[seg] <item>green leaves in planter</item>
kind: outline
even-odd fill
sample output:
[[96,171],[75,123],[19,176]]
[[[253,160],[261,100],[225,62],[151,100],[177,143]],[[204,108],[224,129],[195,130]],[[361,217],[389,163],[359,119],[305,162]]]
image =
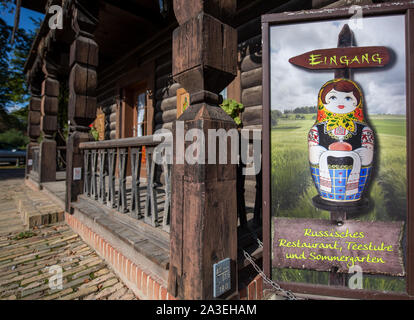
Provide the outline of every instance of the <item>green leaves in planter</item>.
[[220,105],[222,108],[229,116],[233,118],[237,125],[241,125],[241,119],[240,117],[241,113],[244,109],[244,105],[232,99],[225,99],[221,105]]

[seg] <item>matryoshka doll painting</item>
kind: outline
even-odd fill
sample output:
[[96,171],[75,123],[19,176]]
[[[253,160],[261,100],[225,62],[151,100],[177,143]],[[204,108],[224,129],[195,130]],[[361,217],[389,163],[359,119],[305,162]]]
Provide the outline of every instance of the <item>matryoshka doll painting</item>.
[[347,79],[335,79],[325,83],[319,91],[317,117],[316,122],[310,130],[308,136],[309,158],[312,177],[319,194],[313,200],[314,205],[319,208],[333,211],[364,207],[368,204],[363,198],[364,190],[366,190],[372,169],[374,153],[374,136],[373,132],[364,119],[363,105],[364,101],[362,91],[354,81]]

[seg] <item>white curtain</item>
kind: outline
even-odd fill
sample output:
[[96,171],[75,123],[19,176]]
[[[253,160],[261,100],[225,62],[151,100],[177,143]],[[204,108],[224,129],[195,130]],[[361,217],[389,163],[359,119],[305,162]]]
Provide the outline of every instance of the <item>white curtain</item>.
[[137,115],[137,124],[138,122],[137,129],[137,137],[139,137],[143,136],[143,128],[144,130],[143,124],[145,113],[145,93],[143,93],[138,96]]

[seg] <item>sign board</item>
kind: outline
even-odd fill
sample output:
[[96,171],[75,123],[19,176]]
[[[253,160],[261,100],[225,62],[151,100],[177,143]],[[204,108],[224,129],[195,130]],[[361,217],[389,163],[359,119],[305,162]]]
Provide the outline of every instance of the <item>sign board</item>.
[[73,168],[73,180],[76,181],[77,181],[82,179],[82,168],[80,167],[76,167],[78,168]]
[[320,271],[330,271],[334,269],[338,272],[348,273],[350,268],[356,265],[360,266],[364,273],[379,274],[388,274],[396,276],[404,276],[405,272],[403,263],[401,242],[403,227],[403,222],[367,222],[347,220],[340,226],[329,220],[274,218],[273,256],[273,266],[286,268],[309,269]]
[[[414,297],[413,257],[414,225],[412,210],[414,206],[414,194],[412,189],[413,153],[410,147],[414,142],[409,130],[414,124],[414,113],[408,112],[414,108],[413,92],[414,74],[412,70],[414,59],[411,29],[414,30],[414,19],[407,19],[407,13],[414,8],[414,4],[392,4],[382,11],[381,6],[364,6],[363,28],[356,27],[345,13],[348,8],[262,15],[263,62],[263,240],[264,246],[263,261],[264,273],[286,289],[307,294],[360,298],[386,298],[389,294]],[[352,287],[349,283],[351,270],[354,266],[362,269],[362,288]]]
[[357,68],[385,67],[390,61],[390,55],[387,47],[375,46],[373,47],[352,47],[338,48],[314,50],[294,57],[289,59],[289,62],[293,64],[304,68],[316,70],[321,69]]
[[188,92],[183,88],[179,88],[177,91],[177,120],[181,115],[190,105],[190,96]]
[[213,265],[213,295],[215,298],[220,296],[222,295],[231,289],[231,269],[230,258],[227,258]]

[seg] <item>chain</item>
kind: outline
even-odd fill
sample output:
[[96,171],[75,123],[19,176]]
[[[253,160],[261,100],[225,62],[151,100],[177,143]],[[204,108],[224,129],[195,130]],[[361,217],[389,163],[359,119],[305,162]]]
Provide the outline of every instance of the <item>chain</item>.
[[[260,268],[254,261],[250,254],[244,250],[242,250],[244,256],[250,263],[254,268],[258,274],[262,277],[263,281],[272,287],[274,291],[280,293],[289,300],[298,300],[298,298],[290,291],[284,289],[280,287],[280,285],[268,278],[265,274]],[[252,232],[251,233],[251,234],[255,239],[260,247],[263,248],[263,244],[257,236],[257,235]]]

